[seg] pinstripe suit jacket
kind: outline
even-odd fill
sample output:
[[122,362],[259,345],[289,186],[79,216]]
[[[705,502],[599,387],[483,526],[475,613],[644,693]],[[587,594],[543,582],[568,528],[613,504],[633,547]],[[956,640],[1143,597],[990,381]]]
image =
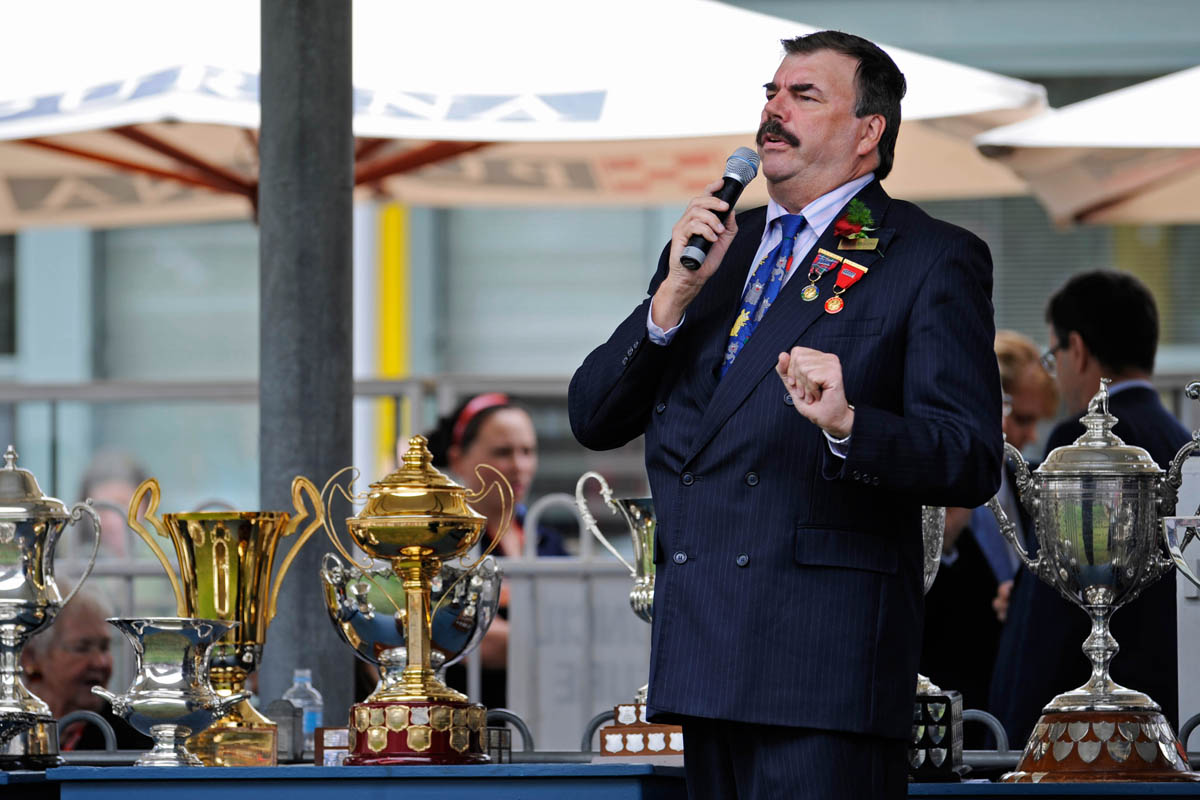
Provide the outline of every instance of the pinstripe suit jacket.
[[[990,256],[984,243],[966,231],[931,218],[912,204],[890,199],[875,181],[858,193],[878,223],[879,251],[845,253],[870,272],[845,293],[846,308],[835,316],[824,312],[835,270],[820,279],[821,301],[803,302],[804,272],[789,281],[723,379],[716,377],[747,273],[764,231],[765,208],[738,215],[739,232],[719,268],[687,310],[686,318],[669,346],[654,345],[647,337],[648,298],[584,362],[571,381],[568,410],[578,441],[594,450],[617,447],[645,433],[647,470],[658,518],[649,711],[659,720],[676,714],[904,737],[910,726],[923,611],[920,507],[923,503],[974,507],[999,488],[1001,456],[1000,391],[994,351]],[[820,430],[796,412],[774,368],[779,353],[797,345],[834,353],[841,359],[847,398],[857,407],[849,451],[844,460],[832,455]],[[837,249],[832,225],[797,267],[806,272],[817,248]],[[648,291],[651,297],[667,273],[666,249]]]

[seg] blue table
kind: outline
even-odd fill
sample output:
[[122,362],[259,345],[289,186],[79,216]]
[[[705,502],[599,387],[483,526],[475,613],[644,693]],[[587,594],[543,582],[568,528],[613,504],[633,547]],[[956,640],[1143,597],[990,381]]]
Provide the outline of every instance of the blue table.
[[58,796],[58,785],[48,781],[44,771],[14,771],[8,772],[0,771],[0,796],[7,800],[55,800]]
[[[684,800],[686,795],[683,768],[646,764],[532,763],[438,767],[324,767],[297,765],[268,768],[158,768],[66,766],[39,773],[0,773],[0,793],[5,799],[31,797],[70,800],[128,800],[132,796],[165,797],[171,800],[304,800],[308,798],[369,800],[397,796],[409,800],[502,800],[506,798],[546,798],[580,800]],[[1011,784],[1007,783],[910,784],[909,797],[945,800],[975,800],[979,798],[1104,798],[1108,800],[1138,800],[1149,797],[1200,798],[1200,784]]]
[[303,765],[270,767],[192,768],[68,766],[47,770],[46,778],[59,784],[62,800],[128,800],[137,793],[151,791],[151,796],[182,800],[268,800],[272,798],[333,800],[350,794],[357,800],[395,796],[410,800],[495,800],[506,797],[588,800],[686,800],[683,768],[643,764],[575,764],[505,764],[501,765],[373,767],[322,767]]

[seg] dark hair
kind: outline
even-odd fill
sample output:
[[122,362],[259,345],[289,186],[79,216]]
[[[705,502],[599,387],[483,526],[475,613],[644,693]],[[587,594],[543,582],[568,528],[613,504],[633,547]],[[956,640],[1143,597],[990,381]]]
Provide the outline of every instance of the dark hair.
[[437,427],[426,434],[429,449],[433,457],[433,466],[440,468],[449,467],[449,449],[456,444],[462,449],[468,449],[487,419],[500,410],[517,407],[511,403],[506,395],[489,393],[470,397],[462,401],[451,414],[440,418]]
[[878,114],[885,118],[885,127],[878,146],[879,163],[874,176],[881,181],[890,173],[894,160],[894,151],[901,120],[901,101],[906,93],[906,80],[890,56],[871,41],[855,35],[838,31],[826,30],[781,41],[787,56],[829,50],[857,59],[856,79],[857,99],[855,114],[858,118]]
[[1072,331],[1077,332],[1101,365],[1117,374],[1132,368],[1149,373],[1153,371],[1159,331],[1158,313],[1154,299],[1148,288],[1133,275],[1116,271],[1098,270],[1078,274],[1069,279],[1048,301],[1045,318],[1054,331],[1060,345],[1065,346]]

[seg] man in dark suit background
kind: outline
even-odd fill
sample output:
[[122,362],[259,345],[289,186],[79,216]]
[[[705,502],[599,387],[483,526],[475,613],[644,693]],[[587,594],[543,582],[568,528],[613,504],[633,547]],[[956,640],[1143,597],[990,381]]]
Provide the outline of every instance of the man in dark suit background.
[[[1153,372],[1159,331],[1158,314],[1152,294],[1134,275],[1113,271],[1093,271],[1074,276],[1049,299],[1046,314],[1051,342],[1043,363],[1054,372],[1067,408],[1077,415],[1059,424],[1048,438],[1046,455],[1056,447],[1072,444],[1085,430],[1079,419],[1099,387],[1101,378],[1109,378],[1109,411],[1119,419],[1112,431],[1127,444],[1144,447],[1163,470],[1191,436],[1165,408],[1149,380]],[[1090,663],[1080,650],[1091,628],[1086,614],[1022,567],[1013,590],[992,682],[991,711],[1001,720],[1014,747],[1022,748],[1043,708],[1056,694],[1081,686],[1090,676]],[[1121,649],[1109,667],[1114,681],[1147,694],[1158,703],[1173,727],[1178,730],[1178,683],[1175,580],[1171,572],[1113,615],[1110,628]]]
[[[785,58],[768,84],[757,143],[771,204],[721,221],[727,204],[709,195],[693,199],[672,231],[645,300],[577,370],[568,395],[573,433],[587,447],[607,450],[645,433],[646,467],[658,517],[649,718],[683,724],[689,792],[692,797],[900,798],[906,795],[906,741],[910,734],[922,614],[921,504],[978,506],[999,486],[1001,400],[995,359],[990,256],[980,239],[887,195],[878,183],[891,168],[905,82],[892,60],[874,44],[850,34],[828,31],[784,41]],[[684,268],[680,255],[694,233],[713,243],[697,271]]]
[[[975,509],[947,508],[942,561],[936,579],[925,599],[925,627],[919,671],[941,688],[958,690],[962,695],[964,708],[989,710],[989,691],[1009,595],[1019,562],[1014,549],[1001,534],[995,517],[985,505]],[[1013,330],[997,331],[995,349],[1004,397],[1003,430],[1008,442],[1021,451],[1036,440],[1039,421],[1057,416],[1058,394],[1054,379],[1040,363],[1041,351],[1031,339]],[[997,496],[1027,547],[1033,523],[1015,496],[1014,478],[1006,468]],[[964,731],[964,746],[972,750],[995,746],[984,726],[970,725]]]

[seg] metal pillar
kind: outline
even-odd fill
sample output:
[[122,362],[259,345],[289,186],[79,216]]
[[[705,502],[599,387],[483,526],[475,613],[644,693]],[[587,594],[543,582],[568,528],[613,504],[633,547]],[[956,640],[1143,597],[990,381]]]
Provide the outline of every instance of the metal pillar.
[[[352,213],[353,147],[351,91],[351,3],[316,0],[261,0],[262,41],[259,215],[260,225],[260,497],[263,509],[289,509],[291,482],[295,474],[307,475],[320,488],[332,474],[352,459]],[[353,699],[353,659],[350,649],[338,639],[324,609],[318,574],[320,556],[329,549],[317,533],[296,559],[280,591],[277,616],[271,625],[259,679],[259,696],[269,702],[290,686],[293,667],[311,667],[314,686],[323,693],[327,724],[341,724]]]

